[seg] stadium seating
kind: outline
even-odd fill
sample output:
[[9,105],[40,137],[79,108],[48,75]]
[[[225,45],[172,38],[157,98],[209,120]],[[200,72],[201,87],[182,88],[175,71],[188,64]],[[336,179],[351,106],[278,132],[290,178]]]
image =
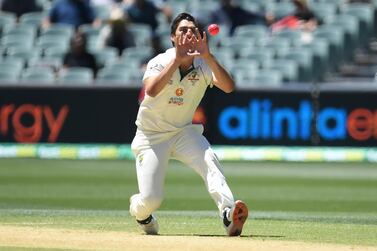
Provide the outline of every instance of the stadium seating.
[[1,83],[14,84],[18,83],[19,79],[18,75],[12,72],[8,72],[0,70],[0,81]]
[[132,69],[125,68],[123,71],[117,71],[113,70],[105,69],[100,70],[100,71],[97,78],[97,84],[117,84],[126,86],[130,86],[141,87],[142,85],[142,74],[140,71],[136,71]]
[[58,79],[59,83],[65,84],[69,83],[80,84],[92,84],[93,82],[94,77],[93,72],[91,69],[83,67],[72,67],[67,69],[66,69],[61,73],[59,74]]
[[273,60],[274,56],[274,51],[270,49],[266,48],[262,50],[255,50],[243,53],[241,53],[240,58],[246,58],[256,60],[259,64],[260,67],[265,67],[269,65],[270,65]]
[[280,58],[285,59],[292,60],[298,63],[299,65],[299,81],[307,82],[310,81],[313,75],[313,54],[311,50],[307,49],[303,48],[293,48],[283,56]]
[[41,12],[33,12],[29,13],[26,13],[22,15],[21,15],[20,19],[20,23],[23,24],[27,24],[32,25],[36,27],[40,26],[42,22],[42,21],[46,15],[45,13]]
[[359,24],[358,20],[356,17],[349,15],[344,14],[336,15],[336,19],[335,19],[328,24],[333,26],[340,27],[344,30],[345,34],[344,48],[345,56],[346,59],[351,60],[353,57],[353,53],[356,48],[358,45],[360,35]]
[[139,46],[150,46],[150,42],[152,37],[152,32],[150,26],[145,24],[135,23],[133,23],[128,25],[128,30],[132,33],[134,38],[135,38],[135,43]]
[[16,23],[16,18],[15,14],[6,12],[0,12],[0,29],[1,31],[10,27],[13,27]]
[[110,47],[105,47],[101,49],[96,51],[97,50],[92,51],[96,59],[97,64],[102,67],[108,64],[112,64],[116,62],[118,58],[118,52],[116,48]]
[[146,59],[151,57],[153,52],[151,47],[147,46],[142,46],[144,47],[139,46],[141,47],[132,47],[124,49],[120,59],[120,62],[125,63],[135,63],[135,62],[139,65],[143,63]]
[[[337,71],[342,64],[353,61],[358,48],[364,48],[377,30],[377,0],[373,0],[371,4],[359,3],[349,3],[343,0],[308,0],[309,6],[323,22],[310,36],[298,30],[288,30],[272,31],[269,27],[261,25],[246,25],[238,26],[235,30],[233,36],[229,36],[229,27],[222,25],[220,33],[216,36],[208,36],[209,45],[213,54],[217,57],[218,61],[228,69],[236,79],[241,80],[246,84],[247,80],[263,83],[269,78],[259,76],[259,71],[272,70],[280,73],[281,77],[270,77],[274,83],[298,81],[302,82],[323,81],[327,73]],[[74,32],[74,28],[67,25],[53,25],[48,28],[42,28],[42,21],[46,15],[53,1],[47,0],[38,0],[39,4],[44,7],[43,11],[23,14],[18,20],[13,13],[0,12],[0,66],[9,69],[8,61],[19,60],[14,69],[8,74],[3,73],[3,79],[12,79],[20,77],[24,81],[30,68],[45,67],[57,72],[61,68],[64,55],[69,50],[70,42]],[[154,54],[150,42],[152,35],[150,27],[144,24],[130,24],[129,28],[135,37],[137,46],[125,49],[119,58],[117,49],[111,47],[99,48],[98,37],[101,28],[87,24],[80,26],[80,30],[88,35],[88,48],[95,56],[97,61],[102,69],[97,76],[98,81],[104,81],[117,82],[126,85],[134,83],[140,83],[140,77],[142,73],[140,66],[146,63]],[[294,13],[294,7],[290,0],[238,0],[239,5],[249,10],[272,13],[278,18]],[[168,0],[164,2],[173,9],[174,15],[182,11],[188,11],[207,20],[210,12],[214,10],[220,2],[216,0]],[[170,34],[170,24],[166,22],[166,18],[161,12],[158,16],[159,25],[156,34],[161,35],[161,44],[166,49],[171,47]],[[105,20],[109,17],[111,6],[95,6],[99,18]],[[68,82],[76,78],[76,74],[60,75],[56,79],[52,71],[54,81],[62,82],[64,77]],[[82,83],[88,83],[92,78],[82,77]],[[258,74],[260,80],[254,81]],[[25,66],[25,72],[21,72]]]
[[358,18],[359,22],[360,33],[359,39],[359,43],[364,46],[367,44],[368,37],[370,36],[373,30],[373,24],[374,20],[373,15],[373,9],[372,9],[370,4],[364,4],[358,3],[360,4],[353,4],[347,5],[346,9],[343,12],[343,14],[350,15],[355,17]]
[[283,82],[283,76],[281,72],[276,70],[268,69],[264,69],[259,71],[258,71],[256,75],[254,77],[251,82],[251,85],[257,86],[268,87],[272,87],[281,86]]
[[325,39],[320,38],[316,38],[310,43],[302,45],[303,48],[307,48],[308,49],[312,52],[313,56],[313,69],[312,67],[313,73],[313,80],[319,81],[323,80],[325,75],[328,71],[329,59],[329,42]]
[[22,73],[21,78],[21,83],[24,84],[36,84],[49,85],[53,85],[55,81],[55,76],[53,72],[50,68],[46,67],[41,67],[43,68],[38,67],[34,68],[28,68]]
[[329,26],[325,27],[319,27],[314,33],[314,37],[316,38],[320,38],[324,39],[328,41],[330,45],[329,56],[329,66],[331,70],[336,70],[342,60],[344,47],[344,32],[342,29]]
[[69,39],[70,38],[71,38],[74,32],[74,27],[73,27],[69,25],[55,24],[41,31],[41,35],[49,35],[53,36],[55,35],[59,36],[63,36]]
[[269,65],[267,69],[274,70],[280,72],[282,76],[282,81],[289,82],[295,82],[299,80],[299,66],[297,62],[293,60],[285,59],[276,59]]
[[6,57],[8,58],[1,58],[0,61],[0,70],[3,72],[7,72],[17,75],[15,76],[19,76],[21,72],[24,67],[24,62],[22,59],[18,58]]
[[257,72],[259,69],[259,62],[253,59],[249,59],[245,58],[247,59],[242,59],[238,60],[233,63],[232,67],[229,68],[230,73],[236,78],[239,78],[241,75],[241,78],[245,78],[245,75],[250,75],[254,76]]
[[313,4],[312,3],[311,8],[312,10],[317,17],[324,22],[327,23],[332,21],[335,20],[338,7],[336,4],[329,2],[317,2]]

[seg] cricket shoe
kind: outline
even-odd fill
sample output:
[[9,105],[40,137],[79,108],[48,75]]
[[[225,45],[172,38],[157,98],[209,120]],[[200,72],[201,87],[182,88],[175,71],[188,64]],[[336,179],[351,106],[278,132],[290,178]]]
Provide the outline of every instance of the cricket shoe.
[[226,230],[228,236],[237,236],[241,235],[242,230],[244,224],[248,217],[248,209],[245,203],[240,200],[237,200],[232,208],[228,208],[223,211],[223,221],[224,227]]
[[137,221],[142,230],[148,235],[157,235],[158,233],[159,228],[158,223],[156,217],[151,214],[149,217],[144,220],[139,221],[138,219]]

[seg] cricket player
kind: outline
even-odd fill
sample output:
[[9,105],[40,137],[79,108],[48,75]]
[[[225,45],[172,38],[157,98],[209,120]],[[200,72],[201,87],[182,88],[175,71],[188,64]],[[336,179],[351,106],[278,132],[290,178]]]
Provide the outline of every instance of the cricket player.
[[241,234],[243,226],[248,216],[248,210],[246,204],[240,200],[234,201],[233,195],[227,184],[218,159],[209,143],[203,135],[203,126],[191,124],[192,118],[208,86],[212,87],[214,85],[226,93],[232,92],[234,88],[234,81],[226,70],[219,64],[214,56],[210,53],[205,32],[200,34],[196,20],[189,14],[181,13],[173,21],[171,27],[171,40],[174,47],[150,60],[143,78],[145,97],[140,106],[136,121],[137,129],[135,137],[132,143],[132,149],[136,158],[136,167],[139,192],[130,198],[130,214],[135,217],[137,221],[146,234],[158,234],[158,226],[157,219],[152,213],[159,208],[163,199],[163,187],[169,159],[179,160],[195,170],[203,179],[207,189],[217,206],[228,236],[237,236]]

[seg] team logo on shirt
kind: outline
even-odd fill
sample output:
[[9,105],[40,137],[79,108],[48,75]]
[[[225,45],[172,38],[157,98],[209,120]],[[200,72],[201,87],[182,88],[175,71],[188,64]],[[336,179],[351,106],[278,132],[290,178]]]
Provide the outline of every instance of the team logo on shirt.
[[184,99],[185,98],[181,97],[184,93],[184,92],[183,88],[177,88],[175,91],[175,95],[177,96],[171,97],[170,98],[168,103],[171,104],[180,106],[184,104]]
[[175,93],[178,97],[183,95],[184,94],[184,90],[181,88],[177,88],[179,89],[176,89]]
[[196,82],[199,81],[199,75],[197,71],[195,70],[191,72],[188,76],[188,81],[189,79],[192,83],[192,85],[195,85]]

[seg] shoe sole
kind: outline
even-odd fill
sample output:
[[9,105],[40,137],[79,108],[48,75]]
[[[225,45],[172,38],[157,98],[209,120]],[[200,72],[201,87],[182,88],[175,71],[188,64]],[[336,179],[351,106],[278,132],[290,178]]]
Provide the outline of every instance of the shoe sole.
[[243,227],[244,224],[248,217],[248,209],[245,203],[239,200],[238,199],[235,203],[235,206],[232,217],[233,224],[232,228],[229,232],[229,236],[238,236],[241,234]]

